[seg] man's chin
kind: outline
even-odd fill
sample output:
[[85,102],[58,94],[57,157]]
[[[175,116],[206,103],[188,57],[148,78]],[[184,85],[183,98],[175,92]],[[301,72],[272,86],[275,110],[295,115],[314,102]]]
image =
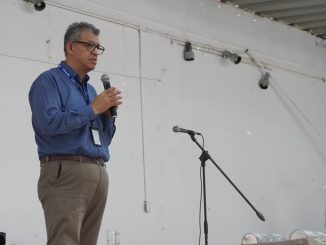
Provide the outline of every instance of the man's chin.
[[95,64],[91,64],[88,66],[88,70],[91,71],[95,69],[96,65],[96,62]]

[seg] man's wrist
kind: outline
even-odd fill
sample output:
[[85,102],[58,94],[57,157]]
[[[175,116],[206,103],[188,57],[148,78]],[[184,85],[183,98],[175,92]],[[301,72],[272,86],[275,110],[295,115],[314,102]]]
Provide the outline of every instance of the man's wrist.
[[95,104],[91,104],[91,108],[92,108],[94,114],[96,115],[100,114],[99,110],[97,110],[96,106],[93,105]]

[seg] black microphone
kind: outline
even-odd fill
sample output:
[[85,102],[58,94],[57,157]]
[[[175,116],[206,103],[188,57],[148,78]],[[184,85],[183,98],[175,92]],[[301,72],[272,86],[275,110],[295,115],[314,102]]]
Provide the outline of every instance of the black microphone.
[[[101,80],[103,84],[105,90],[109,89],[111,87],[110,82],[110,76],[109,78],[108,74],[104,74],[101,76]],[[113,118],[117,117],[117,111],[116,109],[118,108],[114,107],[112,107],[108,110],[110,110],[111,117]]]
[[173,130],[175,133],[179,132],[183,133],[187,133],[191,135],[201,135],[201,133],[190,130],[184,129],[177,126],[175,126],[174,125]]

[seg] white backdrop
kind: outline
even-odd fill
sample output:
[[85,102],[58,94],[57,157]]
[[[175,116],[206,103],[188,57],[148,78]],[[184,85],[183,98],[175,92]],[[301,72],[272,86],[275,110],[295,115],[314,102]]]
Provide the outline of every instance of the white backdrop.
[[[261,90],[258,86],[260,74],[256,67],[245,63],[235,65],[216,55],[196,50],[194,62],[187,62],[182,59],[183,46],[169,38],[147,31],[146,25],[153,27],[158,31],[171,30],[182,38],[190,38],[223,48],[248,44],[247,40],[253,40],[252,35],[234,24],[227,16],[235,14],[233,9],[225,6],[223,16],[219,16],[229,29],[222,40],[213,35],[209,37],[191,31],[183,18],[162,8],[162,15],[153,21],[161,21],[163,25],[147,20],[160,8],[159,4],[134,9],[126,4],[122,10],[126,22],[137,19],[132,25],[141,24],[140,37],[137,29],[109,21],[103,17],[99,18],[49,4],[43,12],[35,12],[29,4],[18,0],[0,2],[0,62],[3,87],[0,91],[1,134],[0,189],[0,231],[7,232],[8,244],[45,244],[46,238],[41,206],[37,198],[36,187],[39,171],[39,167],[30,119],[31,115],[27,98],[30,85],[41,72],[58,64],[63,58],[63,36],[66,28],[72,21],[89,21],[101,29],[100,41],[106,49],[95,71],[91,73],[91,82],[100,92],[103,88],[99,78],[104,73],[109,73],[113,84],[123,91],[124,103],[119,110],[117,124],[118,130],[111,148],[112,158],[108,166],[110,181],[109,199],[98,244],[106,245],[106,230],[115,228],[120,232],[121,244],[152,244],[161,245],[198,244],[199,225],[198,220],[200,189],[200,151],[186,134],[173,134],[172,127],[176,125],[201,132],[205,137],[205,147],[220,166],[265,217],[267,222],[261,222],[255,214],[211,163],[207,162],[207,187],[209,244],[239,244],[243,235],[248,232],[277,233],[288,235],[295,229],[324,230],[325,214],[325,160],[326,116],[324,110],[326,102],[325,85],[321,80],[273,66],[271,72],[273,79],[268,90]],[[323,74],[326,60],[326,49],[309,46],[309,50],[315,50],[303,61],[293,62],[291,55],[275,53],[276,57],[269,56],[266,60],[274,64],[284,65],[286,56],[291,62],[286,65],[305,72]],[[250,45],[262,58],[278,49],[294,48],[286,40],[303,36],[302,43],[313,43],[313,38],[294,30],[290,30],[287,37],[280,37],[280,44],[270,41],[267,45],[259,38]],[[272,27],[276,34],[285,32],[281,24],[263,21],[256,28]],[[242,39],[223,45],[239,29],[243,35]],[[108,17],[115,17],[120,4],[110,2],[115,9],[107,9]],[[150,205],[151,213],[142,211],[146,194]],[[161,16],[168,16],[177,23],[172,27],[163,21]],[[206,22],[211,16],[200,15],[197,23]],[[308,51],[297,49],[295,57],[303,57]],[[105,8],[88,9],[95,14],[103,13]],[[135,10],[143,19],[135,17]]]

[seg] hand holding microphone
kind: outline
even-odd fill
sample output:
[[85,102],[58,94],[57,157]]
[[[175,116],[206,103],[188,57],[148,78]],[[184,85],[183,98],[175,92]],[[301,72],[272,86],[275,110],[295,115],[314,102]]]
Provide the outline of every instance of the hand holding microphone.
[[93,110],[96,115],[99,114],[103,113],[107,114],[109,118],[113,117],[113,118],[117,116],[117,114],[116,110],[119,105],[122,104],[122,97],[120,96],[121,92],[114,87],[110,87],[110,79],[107,74],[103,74],[101,78],[105,90],[97,96],[94,100],[91,105]]

